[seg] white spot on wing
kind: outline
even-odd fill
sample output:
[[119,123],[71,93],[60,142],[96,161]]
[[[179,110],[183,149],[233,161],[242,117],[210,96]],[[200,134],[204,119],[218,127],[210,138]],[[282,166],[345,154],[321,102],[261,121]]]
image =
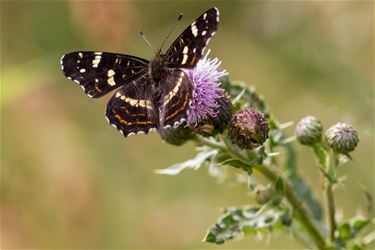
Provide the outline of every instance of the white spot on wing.
[[113,76],[111,77],[107,80],[107,83],[111,86],[115,86],[116,84]]
[[181,72],[180,77],[177,82],[176,85],[164,98],[163,106],[167,105],[172,98],[176,95],[181,85],[183,78],[183,74],[184,76],[183,72]]
[[188,57],[189,56],[185,54],[183,55],[183,59],[181,63],[181,64],[185,64],[187,61]]
[[97,68],[99,63],[100,63],[101,59],[101,58],[100,54],[99,56],[95,56],[94,60],[92,62],[94,68]]
[[84,55],[80,52],[79,51],[78,55],[81,59],[83,56]]
[[63,61],[63,60],[65,56],[66,55],[63,55],[60,60],[61,69],[64,70]]
[[220,13],[218,8],[216,7],[213,8],[216,10],[216,16],[217,14],[216,21],[219,22],[219,17]]
[[195,38],[198,34],[198,30],[195,24],[195,22],[191,25],[191,29],[192,33],[194,36]]
[[109,77],[113,77],[111,76],[115,75],[115,71],[111,69],[109,71],[108,69],[107,76]]
[[211,39],[212,38],[208,38],[206,42],[206,46],[208,44]]
[[205,31],[202,31],[201,35],[203,36],[208,32],[204,30]]
[[128,103],[132,106],[139,107],[137,106],[149,109],[152,109],[151,101],[142,99],[135,99],[128,97],[124,96],[117,92],[116,95],[116,97],[122,96],[120,98],[124,101]]

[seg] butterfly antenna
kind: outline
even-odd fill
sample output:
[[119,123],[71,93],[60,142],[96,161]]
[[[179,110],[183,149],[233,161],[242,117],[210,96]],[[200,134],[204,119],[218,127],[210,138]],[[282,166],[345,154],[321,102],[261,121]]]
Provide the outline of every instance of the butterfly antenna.
[[165,43],[168,39],[175,29],[179,21],[182,19],[183,13],[180,13],[180,14],[175,24],[170,31],[166,37],[164,41],[161,46],[160,51],[161,51]]
[[149,46],[153,49],[154,49],[155,52],[156,50],[149,41],[146,37],[143,31],[139,31],[139,33],[141,36]]

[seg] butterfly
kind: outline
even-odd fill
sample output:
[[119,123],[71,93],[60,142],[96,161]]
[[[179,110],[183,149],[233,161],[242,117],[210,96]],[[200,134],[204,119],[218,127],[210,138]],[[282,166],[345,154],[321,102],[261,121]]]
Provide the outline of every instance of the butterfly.
[[109,123],[120,131],[125,137],[139,133],[147,133],[152,130],[160,130],[170,127],[175,127],[186,121],[192,97],[192,84],[183,69],[189,69],[194,68],[203,55],[204,50],[210,39],[215,33],[218,27],[219,19],[219,10],[215,8],[210,8],[200,16],[177,37],[168,50],[164,54],[160,48],[151,61],[134,56],[107,52],[83,51],[72,52],[61,56],[61,67],[65,77],[79,84],[88,96],[94,98],[102,97],[113,90],[117,89],[107,103],[105,114]]

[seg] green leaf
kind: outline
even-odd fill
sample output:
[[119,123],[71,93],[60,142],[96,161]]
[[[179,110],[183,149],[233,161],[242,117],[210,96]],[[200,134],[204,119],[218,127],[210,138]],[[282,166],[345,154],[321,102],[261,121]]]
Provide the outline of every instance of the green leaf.
[[285,192],[285,185],[283,180],[281,180],[283,179],[279,177],[276,181],[275,184],[275,189],[277,194],[283,196],[284,196]]
[[352,238],[353,236],[351,232],[351,228],[349,224],[347,223],[343,223],[345,224],[340,225],[338,229],[340,240],[341,238],[344,242],[345,241]]
[[288,217],[288,212],[279,208],[274,208],[262,209],[259,207],[252,207],[248,206],[243,208],[230,208],[226,209],[223,216],[219,218],[217,222],[209,229],[204,239],[205,242],[221,244],[228,240],[233,239],[240,234],[248,235],[259,234],[263,234],[275,228],[282,228],[291,224],[290,220],[291,216]]
[[232,166],[236,168],[243,168],[243,167],[248,164],[246,164],[241,161],[240,160],[231,158],[232,159],[227,159],[217,164],[220,165],[228,165]]
[[354,218],[352,224],[353,235],[354,234],[356,235],[357,234],[365,227],[370,224],[370,220],[369,219],[359,218]]
[[232,81],[230,82],[228,78],[222,78],[220,82],[221,82],[221,87],[225,89],[229,94],[230,95],[232,100],[236,100],[234,104],[233,102],[235,109],[238,104],[242,104],[239,106],[241,107],[245,105],[256,108],[257,109],[263,113],[264,113],[266,117],[269,117],[269,113],[265,103],[261,97],[257,94],[254,87],[250,86],[243,82],[239,81]]
[[284,144],[280,145],[286,150],[286,160],[284,164],[285,171],[289,172],[288,179],[292,185],[294,190],[296,191],[297,195],[301,201],[306,204],[306,206],[316,220],[321,221],[323,216],[323,212],[322,208],[320,204],[313,195],[313,194],[309,186],[305,182],[303,178],[299,174],[297,168],[296,159],[296,155],[294,149],[291,144]]
[[354,250],[363,250],[364,248],[363,247],[358,245],[359,244],[355,244],[349,249]]
[[155,170],[155,173],[159,174],[172,175],[176,175],[178,174],[185,169],[189,169],[188,168],[196,170],[202,166],[205,161],[218,154],[218,150],[210,150],[210,149],[206,147],[201,147],[202,151],[197,154],[194,158],[181,163],[175,164],[167,168],[163,169],[159,169]]
[[351,240],[356,238],[360,231],[361,231],[367,226],[371,224],[371,221],[368,219],[366,219],[359,217],[355,218],[351,218],[350,222],[341,223],[343,224],[339,225],[337,231],[338,229],[339,239],[342,241],[346,243]]

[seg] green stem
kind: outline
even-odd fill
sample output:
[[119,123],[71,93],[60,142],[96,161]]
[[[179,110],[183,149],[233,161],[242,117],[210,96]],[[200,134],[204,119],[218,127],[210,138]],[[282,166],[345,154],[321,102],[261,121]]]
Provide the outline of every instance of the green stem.
[[329,226],[330,231],[329,229],[330,238],[331,242],[334,242],[335,238],[336,225],[335,216],[335,206],[333,193],[332,188],[332,183],[329,181],[327,181],[327,183],[325,193],[327,205],[327,215]]
[[331,179],[335,178],[334,174],[335,170],[332,168],[336,167],[331,165],[336,163],[336,159],[333,160],[333,163],[330,159],[327,153],[325,171],[330,177],[331,178],[325,178],[324,192],[325,196],[326,204],[326,217],[327,223],[329,226],[329,231],[330,241],[334,243],[335,237],[336,226],[335,215],[335,205],[333,191],[333,183]]
[[[289,183],[285,182],[285,194],[288,201],[292,205],[296,212],[296,217],[305,228],[306,229],[318,248],[319,249],[326,249],[325,241],[323,237],[320,233],[316,226],[315,226],[309,213],[297,197]],[[262,165],[255,164],[252,169],[255,169],[262,173],[266,177],[271,181],[274,182],[280,177],[275,173],[276,172],[271,170],[267,167]]]
[[[317,228],[308,212],[297,197],[289,183],[285,182],[285,194],[287,199],[292,206],[295,210],[296,214],[296,218],[305,228],[315,243],[318,249],[322,250],[326,249],[326,244],[324,239]],[[231,147],[226,147],[222,144],[216,143],[202,137],[197,136],[193,139],[200,144],[203,144],[229,153],[239,160],[244,161],[250,161],[245,156],[236,151],[231,149]],[[257,170],[263,175],[271,181],[275,183],[279,178],[277,172],[263,165],[257,164],[253,164],[252,168]]]
[[215,142],[209,140],[201,136],[197,135],[196,135],[192,138],[196,143],[205,145],[210,147],[213,148],[224,151],[227,151],[227,148],[222,144]]

